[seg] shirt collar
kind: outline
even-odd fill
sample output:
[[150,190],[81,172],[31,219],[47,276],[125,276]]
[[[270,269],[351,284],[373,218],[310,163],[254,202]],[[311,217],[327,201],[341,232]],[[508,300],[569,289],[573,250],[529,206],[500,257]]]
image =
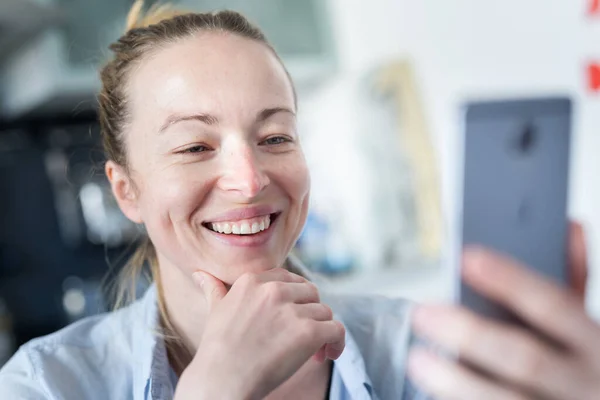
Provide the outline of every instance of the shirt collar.
[[134,386],[134,400],[161,399],[172,398],[174,391],[169,376],[170,368],[164,341],[161,337],[161,328],[159,322],[159,317],[156,287],[153,283],[135,306],[140,308],[134,311],[136,316],[139,316],[138,325],[134,330],[133,347],[134,359],[139,361],[135,363],[133,388]]
[[[371,399],[373,392],[372,383],[366,371],[364,360],[356,343],[348,329],[346,329],[345,346],[343,353],[338,359],[334,361],[335,368],[337,368],[344,383],[349,392],[355,395],[360,399]],[[339,320],[337,316],[334,311],[335,318]]]

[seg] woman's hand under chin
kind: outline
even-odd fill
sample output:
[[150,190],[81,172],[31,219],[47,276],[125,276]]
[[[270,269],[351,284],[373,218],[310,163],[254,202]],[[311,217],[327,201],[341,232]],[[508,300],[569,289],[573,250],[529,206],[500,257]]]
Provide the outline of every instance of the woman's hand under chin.
[[317,287],[305,279],[282,268],[277,268],[264,273],[243,275],[227,290],[224,284],[214,277],[203,272],[194,273],[194,278],[208,303],[209,312],[204,331],[195,357],[182,374],[176,389],[175,399],[262,399],[289,378],[313,356],[320,358],[338,359],[344,349],[345,329],[341,323],[334,320],[330,307],[320,303]]
[[572,225],[569,254],[572,289],[562,288],[508,259],[480,250],[467,253],[463,272],[466,281],[481,293],[510,309],[537,331],[501,323],[483,318],[463,308],[448,306],[432,306],[422,307],[416,311],[413,325],[417,333],[448,350],[457,351],[461,359],[476,368],[470,369],[461,364],[439,357],[423,349],[413,349],[409,363],[409,374],[415,383],[438,399],[487,399],[600,399],[600,327],[585,312],[583,299],[586,276],[586,255],[583,231],[579,225]]

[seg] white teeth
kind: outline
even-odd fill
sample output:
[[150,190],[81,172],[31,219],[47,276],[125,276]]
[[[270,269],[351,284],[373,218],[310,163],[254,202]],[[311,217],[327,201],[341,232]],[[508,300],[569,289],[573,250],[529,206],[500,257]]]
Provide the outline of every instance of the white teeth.
[[250,225],[246,222],[241,225],[240,233],[243,234],[249,234],[251,233],[251,229]]
[[261,218],[255,218],[252,220],[233,222],[212,223],[209,225],[213,231],[225,234],[248,235],[255,234],[270,228],[270,215],[266,215]]

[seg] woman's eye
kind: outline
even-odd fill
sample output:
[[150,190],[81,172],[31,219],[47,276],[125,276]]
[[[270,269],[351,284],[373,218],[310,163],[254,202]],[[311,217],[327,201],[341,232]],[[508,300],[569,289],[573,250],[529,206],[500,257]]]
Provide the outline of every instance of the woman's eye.
[[206,146],[202,145],[197,145],[190,147],[179,152],[180,153],[200,153],[209,150]]
[[268,145],[277,145],[285,143],[291,141],[287,138],[282,136],[275,136],[273,137],[268,138],[262,142],[265,144]]

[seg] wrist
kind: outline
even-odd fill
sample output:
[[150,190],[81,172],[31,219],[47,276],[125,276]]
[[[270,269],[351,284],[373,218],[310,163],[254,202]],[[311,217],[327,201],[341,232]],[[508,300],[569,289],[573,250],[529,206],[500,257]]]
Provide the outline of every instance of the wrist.
[[181,375],[175,389],[174,400],[205,400],[221,398],[232,399],[228,394],[224,393],[227,386],[221,387],[210,379],[194,374],[188,367]]
[[251,400],[257,398],[242,384],[242,380],[233,373],[220,373],[218,366],[211,363],[210,365],[202,364],[194,360],[182,373],[178,382],[175,393],[174,400],[211,400],[215,399],[232,400]]

